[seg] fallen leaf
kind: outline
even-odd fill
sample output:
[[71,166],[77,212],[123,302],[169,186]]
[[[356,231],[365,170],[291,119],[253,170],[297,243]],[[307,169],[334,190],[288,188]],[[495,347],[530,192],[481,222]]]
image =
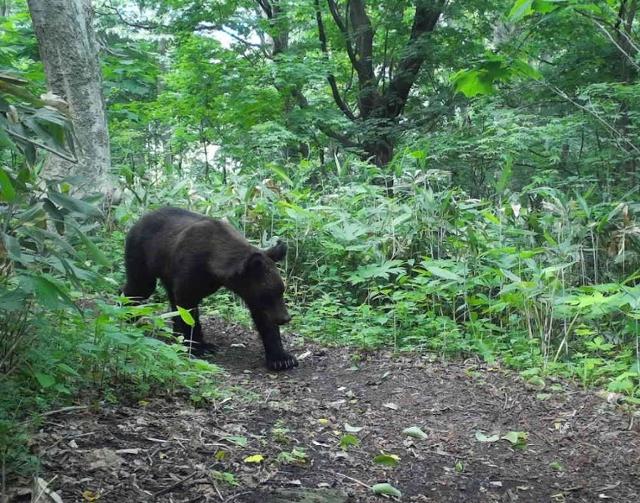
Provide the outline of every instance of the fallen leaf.
[[247,456],[244,460],[245,463],[254,463],[258,464],[262,462],[264,460],[264,456],[260,454],[253,454],[255,455]]
[[400,458],[398,455],[390,454],[383,454],[378,455],[374,458],[373,462],[387,466],[394,467],[399,464]]
[[402,495],[400,491],[388,483],[379,483],[381,484],[376,484],[371,487],[372,492],[377,495],[385,495],[390,496],[401,497]]
[[515,431],[511,431],[501,437],[501,438],[510,442],[514,447],[518,448],[522,448],[526,447],[528,437],[528,433]]
[[420,439],[424,439],[428,438],[428,435],[422,430],[418,427],[417,426],[414,426],[406,428],[401,432],[405,435],[415,438]]
[[92,502],[96,501],[100,499],[100,494],[89,490],[86,490],[82,492],[83,501]]
[[342,437],[339,444],[340,448],[344,450],[351,446],[357,446],[360,444],[360,440],[356,436],[349,434],[347,434]]
[[248,441],[246,437],[242,436],[226,436],[228,437],[224,437],[224,439],[241,447],[245,447],[246,446]]
[[33,495],[38,495],[38,498],[34,499],[33,501],[37,500],[42,502],[53,503],[63,503],[63,501],[59,495],[48,487],[48,483],[43,479],[39,477],[35,477],[33,481],[33,485],[31,493]]
[[490,443],[498,441],[500,438],[498,434],[493,434],[495,435],[488,436],[483,433],[479,431],[475,432],[475,437],[477,441],[485,443]]
[[349,433],[356,433],[360,432],[363,428],[364,427],[358,427],[352,426],[347,423],[345,423],[344,426],[345,431],[346,431]]

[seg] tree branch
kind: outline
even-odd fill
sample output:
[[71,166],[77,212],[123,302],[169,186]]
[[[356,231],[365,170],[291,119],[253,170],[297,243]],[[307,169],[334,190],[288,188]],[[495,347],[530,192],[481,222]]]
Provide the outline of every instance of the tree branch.
[[373,67],[373,31],[370,20],[366,12],[364,0],[351,0],[349,3],[349,16],[352,26],[353,37],[355,40],[356,51],[362,75],[361,80],[369,83],[374,81],[375,77]]
[[115,13],[122,23],[130,27],[138,29],[147,30],[154,30],[162,26],[156,23],[145,23],[145,24],[129,21],[123,16],[116,6],[113,5],[110,0],[108,4],[103,6]]
[[360,74],[360,64],[353,50],[351,43],[351,39],[346,25],[341,18],[339,10],[335,0],[327,0],[330,12],[338,28],[342,34],[345,42],[346,49],[350,62],[358,74]]
[[387,104],[387,112],[389,117],[396,117],[402,112],[410,90],[416,80],[419,69],[427,57],[424,46],[425,36],[434,30],[445,6],[447,0],[416,0],[416,10],[410,37],[404,58],[398,64],[395,75],[389,86],[385,96]]
[[559,96],[580,109],[590,114],[618,139],[627,144],[636,154],[640,154],[640,149],[638,147],[604,119],[594,110],[577,102],[556,86],[542,82],[546,87]]
[[[346,117],[353,121],[357,119],[341,96],[337,84],[335,77],[332,73],[328,73],[327,78],[330,85],[333,97],[336,104]],[[328,60],[328,48],[326,34],[319,3],[319,0],[315,0],[316,14],[316,18],[318,29],[318,34],[322,52],[324,53],[326,59]]]
[[267,17],[267,18],[272,19],[273,17],[273,11],[271,6],[268,1],[269,0],[256,0],[259,5],[260,6]]
[[[321,131],[326,135],[338,141],[343,147],[361,148],[360,144],[352,140],[347,136],[335,131],[326,124],[318,120],[315,124],[318,128]],[[299,89],[295,88],[292,93],[301,109],[305,109],[309,107],[308,101]]]

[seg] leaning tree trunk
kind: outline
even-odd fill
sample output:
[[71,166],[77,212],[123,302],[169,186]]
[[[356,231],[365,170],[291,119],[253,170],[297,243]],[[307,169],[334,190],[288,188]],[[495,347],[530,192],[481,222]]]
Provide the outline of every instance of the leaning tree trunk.
[[110,173],[111,163],[108,132],[104,100],[102,94],[102,81],[95,34],[92,24],[93,12],[90,0],[28,0],[29,7],[48,83],[49,90],[67,101],[76,139],[77,165],[50,155],[44,170],[48,179],[58,179],[74,175],[78,181],[74,185],[80,194],[84,194],[97,191],[110,194],[113,185]]

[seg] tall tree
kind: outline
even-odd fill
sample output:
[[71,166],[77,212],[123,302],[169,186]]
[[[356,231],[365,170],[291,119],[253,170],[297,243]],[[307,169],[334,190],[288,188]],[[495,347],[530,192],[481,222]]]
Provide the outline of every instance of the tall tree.
[[[385,166],[392,158],[397,139],[394,134],[395,124],[403,112],[410,92],[416,80],[421,67],[430,55],[429,46],[429,36],[434,30],[446,4],[446,0],[417,0],[413,1],[414,10],[408,39],[397,56],[387,53],[388,29],[376,30],[367,9],[366,0],[349,0],[342,8],[336,0],[326,1],[332,19],[341,37],[340,46],[346,53],[357,80],[357,96],[352,106],[344,99],[333,74],[327,76],[335,103],[348,120],[362,125],[360,141],[364,152],[379,166]],[[323,52],[328,55],[330,48],[320,0],[315,0],[317,29],[320,45]],[[406,2],[399,2],[394,6],[403,10],[407,8]],[[377,44],[377,51],[374,42],[376,36],[386,39]],[[392,5],[377,6],[382,11],[388,11]]]
[[[416,82],[422,65],[431,56],[429,36],[435,29],[446,5],[446,0],[381,1],[351,0],[344,2],[333,0],[313,0],[319,45],[327,61],[327,79],[335,105],[351,124],[349,135],[318,123],[323,132],[346,147],[359,148],[367,159],[382,167],[392,159],[397,138],[397,122],[403,113],[411,90]],[[290,4],[281,0],[255,0],[269,22],[267,28],[273,42],[272,56],[276,57],[288,50],[290,29],[286,9]],[[345,55],[349,68],[341,91],[338,77],[329,69],[333,66],[344,66],[342,62],[335,62]],[[308,103],[300,89],[293,87],[300,106],[306,108]],[[397,42],[408,31],[404,46]],[[355,75],[355,91],[351,81]],[[403,17],[410,16],[410,25]]]
[[92,24],[93,16],[91,0],[28,0],[29,7],[50,91],[66,100],[77,140],[77,164],[51,156],[47,162],[47,177],[60,178],[75,175],[77,180],[75,185],[82,194],[98,190],[105,193],[111,191],[109,138],[104,101],[102,94],[102,81],[95,34]]

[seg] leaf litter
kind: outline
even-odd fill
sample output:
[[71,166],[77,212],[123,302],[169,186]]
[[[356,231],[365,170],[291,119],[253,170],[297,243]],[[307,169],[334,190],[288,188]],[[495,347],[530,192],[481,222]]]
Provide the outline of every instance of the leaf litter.
[[[108,502],[169,502],[230,501],[243,503],[316,502],[322,503],[371,502],[393,499],[420,502],[533,502],[544,501],[585,502],[607,499],[622,502],[640,501],[640,439],[638,423],[592,391],[582,391],[567,383],[542,401],[520,376],[472,360],[443,362],[424,355],[326,348],[289,336],[287,343],[306,358],[295,371],[274,374],[264,369],[260,344],[250,329],[208,318],[205,328],[221,351],[211,358],[228,371],[221,383],[224,396],[198,409],[185,397],[157,397],[125,405],[70,409],[47,417],[33,447],[42,459],[42,476],[65,502],[94,500]],[[359,361],[357,371],[352,368],[355,354]],[[23,489],[32,481],[22,480]]]

